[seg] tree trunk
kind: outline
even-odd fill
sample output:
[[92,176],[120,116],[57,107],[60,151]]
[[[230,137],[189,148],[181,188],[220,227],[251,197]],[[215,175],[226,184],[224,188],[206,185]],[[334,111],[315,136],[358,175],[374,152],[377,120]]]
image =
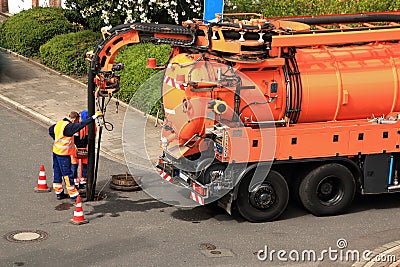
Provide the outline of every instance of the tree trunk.
[[8,0],[0,0],[1,2],[0,11],[3,12],[8,12]]
[[32,7],[38,7],[39,5],[39,0],[32,0]]
[[56,7],[61,8],[61,0],[51,0],[49,1],[50,7]]

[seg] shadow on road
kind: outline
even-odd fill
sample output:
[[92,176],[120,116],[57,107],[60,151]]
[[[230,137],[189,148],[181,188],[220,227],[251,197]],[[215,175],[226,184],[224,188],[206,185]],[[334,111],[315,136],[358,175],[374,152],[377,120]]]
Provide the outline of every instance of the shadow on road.
[[34,72],[30,71],[23,65],[17,63],[20,59],[12,56],[1,51],[0,52],[0,83],[4,84],[9,83],[21,82],[34,79],[38,79],[38,74]]
[[371,209],[391,209],[398,208],[400,203],[400,193],[393,193],[389,194],[369,195],[364,195],[356,194],[352,205],[349,210],[349,213],[353,213],[367,211]]
[[[107,190],[105,199],[98,202],[86,202],[86,205],[91,206],[92,210],[85,215],[91,216],[91,220],[106,216],[111,217],[119,217],[122,212],[143,212],[153,210],[158,210],[164,213],[164,209],[171,206],[150,197],[143,198],[142,196],[132,199],[130,198],[130,194],[139,194],[140,191],[121,194],[120,192]],[[232,215],[230,215],[222,208],[215,203],[212,203],[205,206],[200,206],[192,208],[177,208],[171,212],[171,216],[175,219],[187,222],[198,223],[212,219],[220,221],[235,221],[239,223],[246,222],[234,208],[232,211]],[[400,193],[394,194],[368,195],[356,194],[353,202],[347,214],[367,211],[371,209],[394,209],[398,207],[400,202]],[[288,206],[283,214],[277,221],[288,220],[310,215],[308,211],[304,209],[300,203],[290,200]]]
[[[170,206],[161,202],[160,202],[155,199],[151,198],[141,198],[137,200],[133,200],[125,196],[121,196],[118,192],[107,191],[105,200],[98,201],[102,204],[98,204],[95,202],[86,202],[86,205],[93,207],[91,212],[85,214],[89,216],[93,216],[91,220],[102,217],[106,216],[113,217],[119,217],[120,213],[127,212],[142,212],[157,209],[162,209]],[[132,192],[132,194],[139,193],[137,192]]]
[[205,206],[200,206],[193,208],[179,208],[171,213],[172,217],[178,220],[195,223],[200,223],[201,221],[205,221],[213,218],[219,221],[229,221],[234,219],[226,213],[225,209],[218,207],[216,203],[212,203]]

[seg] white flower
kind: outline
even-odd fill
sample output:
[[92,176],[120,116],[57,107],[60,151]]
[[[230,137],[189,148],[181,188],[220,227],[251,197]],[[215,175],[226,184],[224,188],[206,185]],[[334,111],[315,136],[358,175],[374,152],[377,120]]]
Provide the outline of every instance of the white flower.
[[[154,10],[162,10],[166,11],[169,17],[179,24],[179,18],[178,7],[182,7],[183,10],[179,12],[184,16],[185,16],[188,9],[196,13],[201,11],[201,0],[129,0],[104,0],[96,3],[81,11],[82,16],[85,18],[99,13],[102,20],[107,24],[109,24],[109,18],[117,14],[125,17],[125,22],[130,22],[134,20],[133,18],[139,16],[140,21],[147,22],[151,21],[151,17],[154,16]],[[231,0],[225,0],[228,6],[231,2]],[[252,0],[258,2],[260,0]],[[113,5],[116,8],[112,8]]]

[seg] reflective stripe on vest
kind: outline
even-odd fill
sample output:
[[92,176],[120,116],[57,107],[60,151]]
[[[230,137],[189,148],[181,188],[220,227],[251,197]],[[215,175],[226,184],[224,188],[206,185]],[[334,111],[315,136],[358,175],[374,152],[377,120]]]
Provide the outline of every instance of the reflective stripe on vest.
[[53,146],[53,153],[54,153],[58,155],[70,155],[74,154],[76,150],[73,136],[71,137],[64,136],[63,134],[65,127],[71,122],[67,121],[58,121],[54,128],[55,140]]
[[80,139],[84,139],[88,134],[88,126],[86,126],[80,130],[79,133]]

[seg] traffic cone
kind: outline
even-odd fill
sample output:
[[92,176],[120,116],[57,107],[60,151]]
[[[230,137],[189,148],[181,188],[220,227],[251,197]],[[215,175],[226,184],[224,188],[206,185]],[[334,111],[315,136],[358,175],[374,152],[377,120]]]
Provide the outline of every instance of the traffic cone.
[[35,192],[50,192],[51,190],[52,189],[47,186],[45,171],[44,166],[45,165],[41,165],[38,179],[37,187],[34,188]]
[[73,219],[70,221],[72,224],[79,225],[88,223],[89,221],[84,219],[84,216],[82,207],[81,198],[79,194],[76,199],[76,203],[74,213]]

